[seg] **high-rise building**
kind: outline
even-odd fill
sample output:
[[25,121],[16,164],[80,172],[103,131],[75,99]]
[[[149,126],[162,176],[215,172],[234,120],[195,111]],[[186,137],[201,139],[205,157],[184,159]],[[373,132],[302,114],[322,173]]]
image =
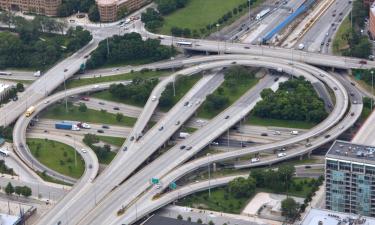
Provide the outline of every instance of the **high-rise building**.
[[123,11],[130,12],[134,11],[151,2],[153,0],[96,0],[98,7],[100,15],[100,18],[102,22],[111,22],[116,21],[117,17],[118,17],[120,12]]
[[19,11],[24,12],[40,14],[50,16],[56,16],[58,8],[61,4],[63,0],[0,0],[0,9],[7,10]]
[[330,210],[367,216],[375,217],[375,147],[360,145],[342,141],[336,141],[327,152],[325,160],[326,166],[326,208]]

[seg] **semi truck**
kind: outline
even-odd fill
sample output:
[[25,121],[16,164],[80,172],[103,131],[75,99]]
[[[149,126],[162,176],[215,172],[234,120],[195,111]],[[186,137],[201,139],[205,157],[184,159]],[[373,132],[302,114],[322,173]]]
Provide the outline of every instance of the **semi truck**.
[[271,11],[270,8],[268,8],[261,11],[261,12],[256,15],[256,20],[260,20],[261,19]]
[[86,129],[90,129],[92,127],[88,124],[83,122],[81,122],[76,125],[80,128]]
[[78,131],[81,129],[78,126],[72,123],[63,121],[64,122],[59,122],[55,124],[55,128],[58,129],[69,130]]
[[25,115],[26,117],[30,117],[34,112],[35,111],[35,107],[34,106],[30,106],[26,111]]

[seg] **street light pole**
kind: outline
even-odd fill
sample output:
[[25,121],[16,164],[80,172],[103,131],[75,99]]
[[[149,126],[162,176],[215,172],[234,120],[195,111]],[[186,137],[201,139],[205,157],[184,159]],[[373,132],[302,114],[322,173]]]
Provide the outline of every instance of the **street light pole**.
[[374,92],[374,79],[373,74],[374,76],[374,72],[375,71],[371,70],[371,77],[372,83],[371,81],[372,85],[372,90],[371,105],[371,111],[373,111],[373,104],[374,98],[373,100]]
[[209,183],[209,190],[208,188],[209,192],[209,199],[211,195],[211,184],[210,180],[211,180],[210,170],[210,166],[209,159],[210,153],[207,153],[208,161],[208,169]]
[[218,45],[218,55],[220,55],[220,47],[219,46],[220,42],[220,38],[219,31],[218,32],[220,24],[216,24],[217,33],[218,39],[217,43]]
[[251,11],[250,13],[251,7],[251,0],[247,1],[249,2],[249,8],[248,6],[249,10],[249,26],[250,28],[251,20]]
[[65,73],[64,71],[64,92],[65,102],[66,112],[68,112],[67,103],[66,87],[66,82]]

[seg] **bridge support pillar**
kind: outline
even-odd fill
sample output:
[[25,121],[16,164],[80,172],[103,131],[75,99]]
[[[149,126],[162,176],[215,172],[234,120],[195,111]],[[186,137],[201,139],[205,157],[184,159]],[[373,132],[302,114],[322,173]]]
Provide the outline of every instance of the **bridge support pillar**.
[[307,154],[309,160],[311,157],[312,151],[309,151],[308,156]]
[[217,167],[215,162],[214,164],[213,162],[212,167],[213,172],[216,172],[217,171]]
[[303,155],[300,155],[299,158],[299,160],[303,160]]

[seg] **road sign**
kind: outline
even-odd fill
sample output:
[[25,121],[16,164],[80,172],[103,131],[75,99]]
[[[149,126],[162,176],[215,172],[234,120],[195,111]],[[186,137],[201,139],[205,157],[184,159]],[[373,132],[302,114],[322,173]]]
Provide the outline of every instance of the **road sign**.
[[151,183],[154,184],[159,184],[159,179],[155,178],[151,178]]
[[173,190],[177,188],[177,186],[175,182],[172,182],[172,184],[171,182],[169,186],[171,190],[172,188]]

